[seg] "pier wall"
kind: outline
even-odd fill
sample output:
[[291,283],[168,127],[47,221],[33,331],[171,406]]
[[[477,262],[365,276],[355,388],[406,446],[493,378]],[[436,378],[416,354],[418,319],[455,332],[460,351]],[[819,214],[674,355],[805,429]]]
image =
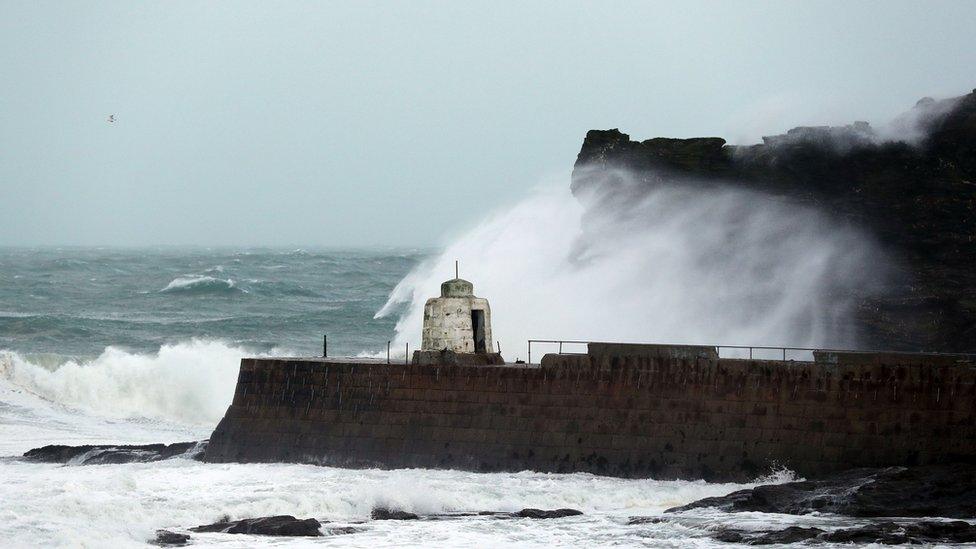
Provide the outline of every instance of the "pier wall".
[[895,354],[826,354],[815,362],[721,359],[709,352],[635,352],[591,345],[590,355],[547,355],[540,365],[450,366],[339,362],[326,359],[243,359],[232,405],[212,435],[205,459],[212,462],[301,462],[352,467],[415,467],[497,471],[589,472],[606,475],[668,479],[744,480],[781,465],[807,476],[859,466],[909,465],[976,459],[976,364],[954,358]]

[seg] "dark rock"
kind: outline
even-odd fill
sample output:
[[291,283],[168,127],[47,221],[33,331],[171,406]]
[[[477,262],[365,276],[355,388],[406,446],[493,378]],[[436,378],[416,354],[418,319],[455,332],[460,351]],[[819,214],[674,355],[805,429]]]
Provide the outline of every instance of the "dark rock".
[[670,522],[669,519],[659,517],[637,516],[629,517],[627,524],[629,525],[650,524],[657,524],[659,523]]
[[862,527],[838,530],[824,534],[819,539],[837,543],[878,543],[891,545],[896,544],[968,543],[976,542],[976,526],[962,521],[942,522],[924,521],[914,524],[899,524],[892,522],[884,522],[867,525]]
[[737,530],[725,529],[727,530],[720,530],[712,536],[715,540],[727,543],[743,543],[746,539],[742,532]]
[[859,227],[874,237],[891,259],[891,272],[856,289],[853,327],[864,347],[909,351],[928,350],[976,352],[976,257],[976,219],[973,204],[976,199],[976,92],[961,97],[940,101],[922,101],[898,122],[906,134],[921,136],[915,143],[884,141],[864,122],[841,127],[799,127],[754,146],[729,146],[720,138],[670,139],[663,138],[635,141],[618,130],[591,130],[585,137],[573,171],[572,191],[578,196],[594,196],[588,191],[600,188],[610,198],[617,214],[625,217],[629,203],[657,187],[704,187],[726,185],[755,191],[832,214],[837,221]]
[[363,532],[366,529],[348,526],[342,527],[330,527],[323,529],[323,534],[327,536],[338,535],[345,535]]
[[222,533],[279,536],[321,536],[321,523],[313,518],[301,519],[288,515],[276,516],[253,518],[231,521],[226,518],[216,523],[189,528],[191,531],[205,533],[217,532]]
[[791,544],[808,540],[837,543],[856,544],[870,543],[891,545],[902,544],[968,543],[976,542],[976,526],[962,521],[943,522],[925,521],[914,523],[901,524],[889,521],[885,521],[852,528],[846,528],[828,532],[818,528],[790,527],[781,530],[757,532],[729,529],[721,530],[710,536],[715,540],[730,543],[738,543],[754,545]]
[[771,513],[804,514],[815,512],[826,512],[859,517],[925,517],[970,518],[976,517],[976,467],[968,464],[953,464],[913,467],[894,467],[875,469],[853,469],[814,480],[760,486],[719,497],[706,498],[684,506],[668,509],[666,513],[686,511],[694,508],[713,507],[731,512],[754,511]]
[[582,512],[574,509],[567,509],[545,510],[531,508],[527,508],[513,514],[513,516],[521,518],[544,519],[562,518],[572,516],[582,515]]
[[157,530],[155,538],[148,543],[159,546],[183,546],[187,545],[190,539],[189,535],[177,533],[165,530]]
[[825,531],[815,528],[793,527],[786,528],[782,530],[766,533],[749,541],[753,545],[766,545],[794,543],[810,539],[815,538]]
[[199,442],[184,442],[169,444],[127,445],[84,445],[80,446],[50,445],[30,450],[23,455],[26,460],[53,463],[62,463],[70,465],[119,464],[135,462],[153,462],[180,456],[195,459],[200,459],[208,441]]
[[420,517],[416,514],[399,510],[392,510],[382,507],[377,507],[372,510],[371,517],[374,520],[416,520]]

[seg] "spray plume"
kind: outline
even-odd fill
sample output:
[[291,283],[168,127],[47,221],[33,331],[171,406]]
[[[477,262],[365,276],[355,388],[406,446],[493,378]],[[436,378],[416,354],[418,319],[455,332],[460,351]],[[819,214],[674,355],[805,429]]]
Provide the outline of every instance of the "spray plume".
[[880,273],[865,266],[880,264],[874,247],[863,234],[820,213],[753,192],[713,185],[664,186],[638,192],[639,186],[627,172],[606,172],[613,185],[595,185],[584,196],[572,196],[565,184],[544,186],[514,207],[496,213],[446,247],[440,255],[414,269],[395,288],[377,317],[400,312],[394,348],[418,343],[425,299],[438,295],[439,284],[453,273],[454,260],[459,257],[477,293],[492,303],[493,333],[507,359],[524,358],[528,338],[577,339],[599,341],[817,346],[853,346],[857,336],[849,321],[852,306],[851,291]]

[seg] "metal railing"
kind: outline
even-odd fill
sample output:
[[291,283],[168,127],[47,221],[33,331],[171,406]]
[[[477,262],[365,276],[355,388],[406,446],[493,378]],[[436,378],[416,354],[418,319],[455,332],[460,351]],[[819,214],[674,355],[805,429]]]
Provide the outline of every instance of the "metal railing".
[[528,340],[527,359],[527,363],[531,365],[532,347],[533,343],[539,343],[558,344],[558,354],[588,354],[585,350],[581,353],[563,353],[563,344],[580,345],[578,344],[589,345],[590,341],[568,340],[549,340],[531,339]]
[[[723,345],[670,344],[653,344],[665,347],[669,346],[682,347],[710,347],[715,349],[720,358],[742,358],[768,360],[776,359],[781,360],[813,360],[813,352],[840,353],[887,353],[931,355],[972,359],[976,359],[976,353],[957,353],[914,351],[870,350],[773,346]],[[619,342],[603,342],[572,340],[542,339],[529,339],[527,351],[528,355],[527,362],[531,365],[532,348],[533,344],[543,344],[558,345],[557,354],[587,354],[587,349],[580,352],[564,352],[563,345],[588,345],[592,343],[629,344],[649,344],[647,343]],[[733,352],[723,356],[723,350],[733,350]]]

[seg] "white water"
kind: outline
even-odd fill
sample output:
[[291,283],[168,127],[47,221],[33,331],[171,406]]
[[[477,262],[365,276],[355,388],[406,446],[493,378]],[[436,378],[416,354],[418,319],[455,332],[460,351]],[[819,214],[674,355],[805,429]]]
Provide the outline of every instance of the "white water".
[[[665,524],[626,525],[629,516],[659,515],[667,508],[751,485],[616,479],[585,474],[556,475],[527,472],[488,474],[431,470],[354,470],[287,464],[205,464],[181,458],[154,463],[78,466],[30,463],[15,458],[27,450],[47,444],[132,444],[206,439],[229,400],[241,350],[216,342],[194,341],[162,348],[156,355],[136,355],[110,349],[89,363],[55,365],[30,362],[20,355],[4,353],[0,392],[0,547],[139,547],[160,527],[185,532],[188,527],[213,522],[227,514],[233,519],[281,514],[318,518],[327,527],[355,525],[364,532],[313,539],[290,539],[218,534],[193,534],[194,546],[249,547],[259,546],[418,547],[561,547],[600,546],[711,547],[717,544],[707,536],[710,529],[732,526],[749,529],[808,523],[824,527],[851,522],[829,517],[791,517],[756,514],[729,515],[708,511],[685,514]],[[367,520],[371,510],[380,505],[424,514],[570,507],[584,511],[584,516],[546,521],[474,517],[408,522]],[[762,481],[779,482],[792,479],[786,472]],[[165,382],[163,372],[173,372]]]
[[398,284],[377,317],[402,312],[393,349],[418,345],[425,299],[439,294],[439,283],[454,276],[454,260],[460,260],[460,275],[474,282],[476,294],[490,299],[493,334],[507,360],[525,357],[525,343],[529,338],[735,345],[854,346],[857,336],[848,326],[849,304],[844,296],[851,289],[880,276],[876,252],[864,236],[816,212],[777,201],[760,194],[725,188],[694,189],[662,188],[635,200],[621,200],[633,182],[621,172],[613,195],[586,196],[583,204],[569,192],[564,180],[544,187],[513,207],[492,216],[451,243],[438,257],[419,266]]
[[[736,485],[602,478],[586,474],[552,475],[525,472],[496,474],[425,470],[352,470],[285,464],[204,464],[180,458],[147,464],[79,466],[27,463],[9,457],[0,459],[0,546],[139,547],[159,527],[177,530],[218,520],[224,514],[237,518],[283,514],[317,518],[337,526],[366,520],[374,506],[382,505],[423,514],[482,511],[513,511],[526,507],[575,507],[587,513],[583,517],[549,521],[503,520],[485,517],[415,522],[367,522],[362,533],[312,540],[294,540],[213,534],[193,534],[196,544],[232,547],[321,545],[353,547],[436,546],[566,546],[641,543],[646,537],[677,548],[687,542],[707,543],[700,528],[664,528],[660,525],[625,526],[627,516],[658,514],[666,508],[743,487]],[[75,367],[94,371],[88,378],[80,373],[63,374],[85,383],[104,382],[103,403],[83,402],[82,393],[69,393],[84,410],[47,399],[36,390],[56,391],[59,385],[39,376],[0,376],[0,456],[17,456],[28,449],[51,443],[146,443],[207,438],[213,425],[190,425],[120,412],[109,418],[89,411],[110,408],[113,401],[123,408],[135,401],[104,381],[114,354],[107,352],[91,363]],[[158,357],[140,357],[146,363],[171,360],[176,352],[185,359],[194,352],[211,359],[214,343],[196,343],[161,351]],[[184,393],[192,392],[197,381],[178,375]],[[17,357],[6,367],[21,370],[31,369]],[[150,378],[135,376],[127,385],[132,390]],[[133,370],[147,367],[130,357]]]
[[0,378],[24,391],[51,402],[80,409],[106,418],[146,418],[192,424],[214,425],[222,416],[232,397],[241,357],[251,354],[247,350],[217,341],[193,340],[188,342],[162,346],[156,354],[141,354],[110,347],[95,359],[86,361],[71,360],[49,364],[37,358],[31,360],[15,352],[0,350]]

